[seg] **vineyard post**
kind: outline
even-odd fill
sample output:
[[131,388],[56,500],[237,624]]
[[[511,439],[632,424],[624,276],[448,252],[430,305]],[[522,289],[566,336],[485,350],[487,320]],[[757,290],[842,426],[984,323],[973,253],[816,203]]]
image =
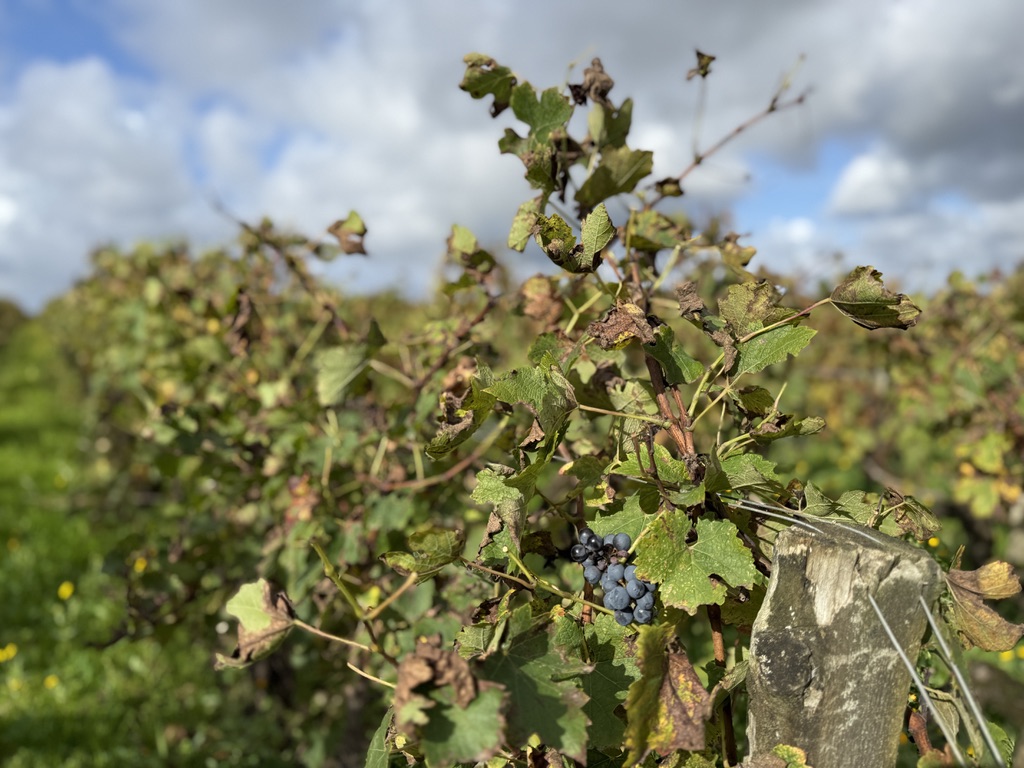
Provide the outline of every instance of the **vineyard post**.
[[797,746],[806,752],[808,764],[820,768],[847,766],[889,768],[894,765],[911,680],[867,596],[872,595],[910,660],[916,660],[927,623],[917,595],[932,605],[940,593],[943,575],[929,554],[903,541],[859,529],[830,525],[826,530],[810,531],[797,526],[780,533],[776,541],[773,573],[765,602],[753,626],[748,687],[750,699],[749,737],[751,758],[768,755],[777,744]]

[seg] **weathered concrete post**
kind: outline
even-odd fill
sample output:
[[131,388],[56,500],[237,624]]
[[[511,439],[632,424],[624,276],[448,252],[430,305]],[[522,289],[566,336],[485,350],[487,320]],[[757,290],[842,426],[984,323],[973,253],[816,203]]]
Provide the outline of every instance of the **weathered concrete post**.
[[867,595],[873,596],[910,659],[915,661],[926,626],[926,618],[917,598],[921,594],[930,606],[941,592],[942,574],[936,562],[926,553],[905,542],[868,530],[871,539],[843,526],[818,523],[821,534],[794,526],[777,535],[772,575],[765,602],[753,625],[747,685],[750,699],[748,736],[753,764],[778,744],[786,744],[802,748],[813,768],[891,768],[895,765],[898,742],[911,679],[885,634]]

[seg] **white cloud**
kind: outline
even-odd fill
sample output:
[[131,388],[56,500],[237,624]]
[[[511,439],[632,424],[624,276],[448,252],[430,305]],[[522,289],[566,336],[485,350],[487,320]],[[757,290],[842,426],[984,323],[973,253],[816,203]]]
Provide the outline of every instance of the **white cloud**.
[[[1024,28],[1024,5],[991,0],[955,5],[922,0],[827,3],[738,1],[727,10],[660,0],[632,6],[613,0],[573,4],[391,0],[315,0],[291,5],[272,0],[99,1],[94,8],[146,77],[132,79],[98,60],[0,67],[0,141],[0,292],[14,292],[31,306],[60,291],[95,242],[185,234],[202,241],[229,236],[232,228],[209,207],[212,193],[246,219],[267,215],[314,234],[353,207],[368,220],[371,260],[340,260],[330,274],[374,288],[390,275],[401,275],[404,285],[429,285],[451,223],[465,223],[487,243],[502,243],[517,204],[530,195],[518,159],[497,154],[496,141],[514,116],[487,117],[486,105],[457,90],[467,51],[486,51],[541,87],[564,82],[569,61],[577,62],[572,78],[597,54],[617,82],[612,98],[635,97],[633,146],[656,150],[656,177],[677,173],[691,161],[694,144],[703,149],[763,108],[780,80],[805,52],[807,59],[794,75],[794,94],[813,83],[816,92],[804,107],[774,115],[752,128],[688,177],[684,203],[700,213],[726,210],[743,195],[757,195],[770,210],[772,180],[759,177],[756,191],[745,182],[767,156],[785,161],[794,173],[811,172],[824,139],[869,148],[845,165],[822,212],[778,218],[749,240],[768,258],[777,253],[810,270],[842,244],[852,256],[908,265],[908,273],[940,272],[968,248],[1005,263],[1022,252],[1024,179],[1024,71],[1019,66],[1017,30]],[[696,46],[719,57],[706,84],[684,81]],[[954,216],[936,203],[950,194],[964,201]]]
[[834,188],[829,206],[832,213],[839,215],[857,215],[901,212],[915,205],[914,171],[906,160],[882,148],[855,156],[843,170]]

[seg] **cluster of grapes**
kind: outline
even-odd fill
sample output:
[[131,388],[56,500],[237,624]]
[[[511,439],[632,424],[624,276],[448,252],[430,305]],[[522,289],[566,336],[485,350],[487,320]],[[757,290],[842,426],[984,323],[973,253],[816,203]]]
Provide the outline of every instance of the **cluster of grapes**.
[[600,584],[604,592],[604,606],[613,611],[616,621],[624,626],[634,621],[639,624],[649,624],[655,616],[654,595],[658,585],[637,579],[634,565],[625,565],[632,542],[631,537],[626,533],[608,534],[602,539],[589,528],[585,528],[579,532],[579,543],[571,548],[571,558],[584,567],[584,580],[593,585]]

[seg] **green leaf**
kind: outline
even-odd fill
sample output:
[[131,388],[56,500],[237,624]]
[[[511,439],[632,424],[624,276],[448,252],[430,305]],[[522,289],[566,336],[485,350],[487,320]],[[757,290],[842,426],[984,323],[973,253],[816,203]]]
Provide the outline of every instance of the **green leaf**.
[[638,575],[643,579],[661,584],[659,593],[664,604],[678,607],[693,615],[700,605],[724,603],[728,585],[752,587],[759,578],[750,551],[739,538],[736,526],[728,520],[698,520],[696,528],[697,538],[691,545],[685,543],[692,526],[688,515],[679,509],[662,513],[636,545],[635,560]]
[[379,726],[371,739],[367,752],[365,763],[366,768],[388,768],[390,760],[390,751],[387,745],[387,735],[394,716],[393,710],[389,708],[386,712]]
[[590,259],[595,263],[599,262],[601,252],[615,236],[616,231],[610,220],[605,204],[601,202],[588,216],[583,219],[581,226],[581,241],[583,245],[584,259]]
[[543,197],[537,197],[522,203],[517,211],[510,230],[507,243],[508,247],[518,252],[523,252],[529,240],[532,236],[534,228],[537,224],[538,217],[543,209]]
[[385,553],[380,557],[385,563],[403,575],[414,573],[424,576],[428,576],[436,572],[446,565],[460,558],[465,544],[465,533],[460,530],[452,530],[436,527],[414,532],[409,538],[410,552],[393,551]]
[[496,116],[509,106],[512,90],[516,83],[516,78],[509,68],[498,65],[491,57],[477,53],[472,53],[465,56],[463,60],[467,68],[459,87],[470,94],[475,99],[480,99],[490,95],[494,97],[490,111],[492,116]]
[[886,288],[881,280],[882,274],[870,266],[863,266],[855,269],[831,294],[832,304],[843,314],[857,324],[870,330],[881,328],[892,328],[907,329],[915,325],[921,311],[906,294],[895,294]]
[[[691,485],[690,477],[684,462],[675,458],[665,446],[655,443],[653,449],[655,462],[659,478],[664,482],[687,486]],[[641,479],[650,479],[649,469],[651,462],[647,444],[641,442],[639,461],[635,452],[631,452],[628,456],[613,469],[615,474]]]
[[805,348],[816,333],[815,329],[785,325],[761,334],[746,342],[737,345],[738,352],[737,375],[744,373],[757,373],[769,366],[782,362],[790,355],[796,355]]
[[672,329],[666,325],[661,325],[654,329],[655,345],[647,345],[645,351],[661,363],[667,380],[670,385],[687,384],[694,382],[704,374],[704,366],[685,352]]
[[589,670],[580,660],[568,658],[553,647],[552,638],[544,626],[513,636],[500,653],[493,654],[482,663],[480,675],[484,678],[500,684],[508,691],[507,736],[510,747],[524,747],[535,733],[545,745],[579,761],[586,760],[587,718],[584,712],[587,696],[568,678],[579,677]]
[[530,133],[540,142],[547,142],[553,129],[566,125],[571,117],[574,109],[570,100],[554,87],[544,90],[538,100],[534,87],[528,81],[518,85],[512,90],[510,102],[516,117],[530,126]]
[[588,114],[588,134],[598,148],[623,146],[631,126],[633,103],[632,99],[626,98],[618,109],[613,109],[601,104],[595,104]]
[[523,488],[516,485],[516,475],[511,468],[498,465],[493,465],[477,473],[477,483],[470,498],[479,503],[491,504],[494,508],[489,519],[487,529],[478,551],[478,556],[486,564],[502,563],[508,560],[507,549],[519,555],[526,522],[526,506],[528,495],[532,495],[532,487]]
[[344,403],[350,388],[367,367],[371,358],[386,342],[375,319],[371,321],[365,342],[323,350],[315,357],[315,366],[317,373],[316,384],[318,399],[322,406],[327,407]]
[[764,420],[748,433],[759,443],[765,443],[788,437],[800,437],[815,434],[823,430],[826,425],[825,420],[819,417],[796,418],[787,414],[776,414],[773,418]]
[[689,243],[693,235],[689,219],[683,212],[667,215],[652,209],[634,213],[629,222],[628,241],[631,248],[651,253],[664,249],[683,247]]
[[649,151],[631,150],[625,146],[603,150],[600,162],[593,172],[580,187],[575,196],[575,200],[585,209],[593,208],[598,204],[616,195],[632,191],[641,180],[650,174],[653,168],[653,153]]
[[783,486],[775,470],[775,463],[756,454],[737,454],[720,461],[715,456],[711,457],[704,482],[710,492],[717,493],[740,490],[765,492],[772,494],[780,492]]
[[437,705],[428,710],[429,721],[420,728],[421,746],[430,768],[443,768],[460,763],[473,763],[485,761],[497,753],[504,737],[504,719],[502,712],[505,702],[505,692],[499,687],[482,687],[476,696],[464,709],[455,703],[452,688],[444,688],[433,691],[430,697]]
[[583,243],[578,244],[570,226],[556,213],[549,217],[539,214],[533,234],[537,243],[556,265],[572,273],[589,273],[594,271],[599,263],[599,253],[587,254]]
[[611,615],[597,613],[592,624],[586,626],[586,643],[593,668],[592,672],[584,677],[584,690],[589,699],[583,710],[591,722],[588,730],[590,749],[621,748],[626,723],[616,714],[617,706],[625,701],[630,685],[641,676],[633,654],[632,629],[620,626]]
[[274,591],[266,580],[261,578],[256,582],[243,585],[224,607],[227,613],[238,619],[238,646],[230,658],[217,653],[215,668],[222,669],[230,667],[241,668],[269,655],[279,646],[293,626],[294,612],[286,594]]
[[484,391],[504,403],[526,405],[535,416],[540,427],[546,435],[554,434],[562,427],[571,411],[578,406],[572,386],[562,373],[559,367],[547,357],[547,365],[542,364],[529,368],[518,368],[499,378]]
[[637,661],[642,676],[630,686],[625,706],[628,716],[626,743],[628,750],[627,764],[635,765],[643,761],[653,750],[665,758],[677,750],[702,751],[705,746],[705,724],[710,716],[709,696],[684,653],[673,644],[675,632],[673,625],[641,626],[637,641]]
[[628,534],[633,540],[637,540],[646,527],[657,515],[661,496],[656,488],[645,486],[629,496],[618,511],[604,513],[599,512],[590,527],[600,536],[622,532]]

